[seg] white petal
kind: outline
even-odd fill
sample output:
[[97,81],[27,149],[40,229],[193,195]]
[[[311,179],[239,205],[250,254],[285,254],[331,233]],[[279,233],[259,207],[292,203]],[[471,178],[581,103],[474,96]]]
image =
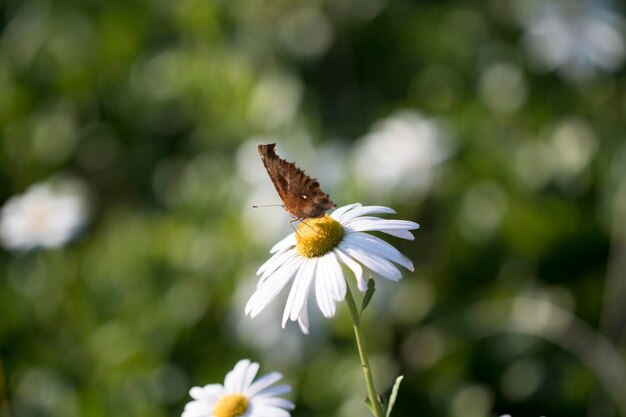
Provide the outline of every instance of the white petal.
[[240,392],[246,392],[249,388],[254,380],[255,377],[259,369],[259,363],[253,362],[251,362],[243,378],[243,386]]
[[283,316],[282,324],[283,328],[285,327],[287,320],[296,320],[301,311],[304,304],[314,275],[316,264],[316,258],[305,258],[297,272],[288,297]]
[[395,234],[396,231],[405,231],[419,229],[419,224],[411,221],[382,219],[374,217],[360,217],[345,223],[344,226],[352,229],[356,231],[380,231],[406,239],[413,240],[414,236],[409,232],[405,233]]
[[274,263],[276,259],[280,258],[284,253],[286,251],[282,251],[274,253],[270,257],[270,258],[259,267],[255,275],[259,275],[266,271],[267,268]]
[[331,273],[327,271],[329,270],[328,260],[324,258],[327,256],[325,255],[318,261],[318,269],[316,274],[315,287],[316,300],[319,308],[323,315],[327,318],[333,317],[335,313],[335,303],[332,296],[332,282]]
[[192,401],[187,403],[182,414],[182,417],[212,417],[212,412],[214,404],[209,404],[205,402],[196,401]]
[[343,272],[336,255],[331,252],[326,255],[329,260],[329,272],[331,273],[332,281],[332,290],[333,299],[338,302],[344,300],[346,294],[346,290],[347,284]]
[[251,362],[245,358],[244,360],[240,360],[230,372],[228,372],[225,378],[224,385],[225,391],[229,393],[238,392],[243,392],[244,379]]
[[301,330],[304,334],[309,334],[309,324],[308,311],[307,302],[305,302],[297,318],[299,326]]
[[275,386],[271,386],[264,389],[255,394],[255,397],[261,397],[259,398],[267,397],[271,397],[285,394],[291,392],[292,390],[291,386],[287,385],[279,385]]
[[342,301],[345,297],[346,289],[346,281],[336,255],[331,251],[322,257],[318,262],[318,270],[316,278],[316,296],[318,305],[324,316],[328,318],[335,315],[336,307],[336,302]]
[[415,238],[413,234],[409,231],[405,230],[393,229],[386,229],[384,230],[380,230],[380,232],[393,236],[407,240],[414,240]]
[[356,207],[362,207],[361,203],[355,203],[353,204],[347,205],[336,209],[331,215],[335,220],[339,221],[340,218],[347,212],[351,210]]
[[353,272],[355,275],[356,280],[358,289],[363,292],[367,290],[367,284],[363,277],[363,270],[361,266],[351,257],[345,252],[338,247],[335,247],[332,252],[336,254],[340,261],[347,265]]
[[254,397],[251,402],[255,405],[276,407],[286,409],[291,409],[295,408],[294,404],[290,401],[282,398],[272,397]]
[[251,397],[256,395],[260,395],[273,384],[278,381],[283,377],[281,373],[277,372],[272,372],[261,377],[250,385],[250,387],[246,390],[245,394]]
[[368,268],[380,275],[391,280],[396,281],[402,278],[401,272],[390,262],[384,258],[369,252],[365,251],[359,247],[349,244],[344,240],[338,245],[341,249]]
[[369,214],[380,214],[384,213],[391,214],[397,213],[392,209],[388,207],[382,206],[364,206],[355,208],[347,212],[337,219],[340,223],[344,224],[355,218]]
[[203,387],[194,387],[190,389],[189,394],[193,399],[203,401],[216,401],[224,395],[224,389],[222,385],[218,384],[211,384]]
[[411,271],[414,271],[414,269],[412,261],[401,253],[394,247],[383,240],[369,234],[358,232],[352,232],[354,233],[349,233],[344,236],[344,241],[348,244],[356,246],[367,252],[381,256],[401,265]]
[[290,316],[290,320],[295,320],[300,317],[303,310],[306,310],[306,305],[311,285],[314,279],[317,267],[318,259],[312,258],[304,268],[301,278],[301,282],[297,285],[292,312]]
[[[250,407],[250,412],[249,417],[290,417],[290,413],[287,411],[280,408],[268,406],[261,405],[257,406]],[[248,413],[246,413],[245,416],[248,416]]]
[[256,290],[247,303],[245,309],[245,314],[249,315],[253,318],[261,312],[278,294],[286,285],[303,262],[302,258],[297,257],[292,259],[292,260],[281,267],[262,285]]
[[270,253],[274,253],[279,251],[279,250],[288,248],[295,245],[296,243],[296,238],[295,233],[291,233],[276,244],[270,249]]
[[[298,255],[297,249],[293,249],[283,252],[279,252],[275,254],[262,266],[257,273],[257,275],[262,272],[262,276],[261,276],[257,285],[258,286],[263,283],[266,279],[284,264],[290,261],[290,260]],[[261,268],[264,270],[261,272]]]

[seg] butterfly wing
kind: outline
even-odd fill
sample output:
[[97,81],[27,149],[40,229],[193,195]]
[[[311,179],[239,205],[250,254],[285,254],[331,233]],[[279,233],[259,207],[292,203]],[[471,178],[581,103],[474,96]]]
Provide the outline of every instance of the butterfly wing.
[[275,144],[258,145],[258,150],[264,165],[287,211],[296,218],[311,218],[323,216],[327,211],[336,206],[322,190],[318,181],[309,177],[300,169],[296,165],[281,158],[275,152]]

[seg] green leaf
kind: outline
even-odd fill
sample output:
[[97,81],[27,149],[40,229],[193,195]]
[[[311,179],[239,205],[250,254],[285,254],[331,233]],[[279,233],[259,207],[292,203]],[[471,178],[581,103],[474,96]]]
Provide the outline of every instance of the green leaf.
[[390,417],[391,413],[392,410],[395,403],[400,385],[404,377],[401,374],[396,380],[392,389],[392,392],[390,397],[389,404],[388,409],[387,407],[386,417]]
[[362,301],[361,309],[361,313],[363,312],[370,302],[374,294],[375,290],[375,283],[374,279],[370,278],[368,281],[368,287],[366,292]]

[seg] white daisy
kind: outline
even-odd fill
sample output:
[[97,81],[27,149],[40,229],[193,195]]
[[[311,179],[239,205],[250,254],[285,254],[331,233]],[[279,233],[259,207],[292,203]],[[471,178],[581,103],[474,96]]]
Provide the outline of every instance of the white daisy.
[[565,77],[574,81],[579,81],[589,78],[598,72],[611,73],[620,69],[626,56],[626,43],[624,39],[624,23],[622,18],[612,10],[605,7],[602,2],[578,0],[566,2],[541,0],[525,4],[526,13],[522,12],[525,28],[524,40],[527,48],[538,63],[549,69],[555,69]]
[[256,273],[261,276],[256,290],[246,305],[245,312],[253,318],[259,314],[278,294],[295,275],[295,279],[288,297],[282,320],[283,328],[288,320],[297,321],[303,333],[308,333],[308,322],[307,301],[309,292],[314,284],[318,307],[326,318],[334,316],[337,302],[344,300],[346,292],[346,283],[340,262],[348,266],[354,272],[357,282],[357,286],[360,291],[366,291],[367,284],[363,271],[363,267],[382,277],[395,281],[401,279],[401,273],[394,263],[413,271],[413,262],[391,245],[379,238],[363,232],[376,231],[409,240],[415,239],[410,231],[420,227],[416,222],[400,220],[390,220],[369,216],[370,214],[395,213],[393,209],[381,206],[365,206],[358,203],[337,208],[332,214],[319,218],[307,219],[301,222],[297,232],[289,235],[274,246],[270,252],[274,254]]
[[[392,195],[396,198],[414,199],[427,194],[436,178],[438,167],[447,160],[454,151],[454,147],[447,129],[442,121],[432,118],[428,118],[412,110],[400,110],[377,122],[370,131],[357,142],[354,161],[355,177],[360,178],[360,183],[366,190],[368,194],[376,197]],[[371,169],[374,165],[378,169]]]
[[291,391],[291,387],[287,385],[271,386],[282,378],[282,374],[275,372],[270,373],[254,381],[259,368],[259,364],[245,359],[238,362],[233,369],[225,377],[224,385],[218,384],[210,384],[203,387],[192,387],[189,393],[194,400],[186,404],[182,417],[289,417],[290,413],[286,411],[295,408],[293,403],[277,396]]
[[64,187],[54,187],[48,183],[40,183],[32,186],[22,195],[13,196],[5,204],[0,211],[0,241],[5,248],[21,251],[26,251],[40,247],[49,249],[61,247],[71,240],[82,227],[87,219],[87,209],[85,199],[68,185]]

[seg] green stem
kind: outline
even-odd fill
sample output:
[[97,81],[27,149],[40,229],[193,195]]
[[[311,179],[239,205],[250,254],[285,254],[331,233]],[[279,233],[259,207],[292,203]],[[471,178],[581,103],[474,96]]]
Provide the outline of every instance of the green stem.
[[367,387],[370,404],[371,404],[370,409],[375,417],[384,417],[382,407],[378,399],[377,391],[376,391],[368,358],[364,339],[360,324],[360,315],[349,287],[348,285],[345,300],[349,308],[353,323],[353,327],[355,335],[358,351]]

